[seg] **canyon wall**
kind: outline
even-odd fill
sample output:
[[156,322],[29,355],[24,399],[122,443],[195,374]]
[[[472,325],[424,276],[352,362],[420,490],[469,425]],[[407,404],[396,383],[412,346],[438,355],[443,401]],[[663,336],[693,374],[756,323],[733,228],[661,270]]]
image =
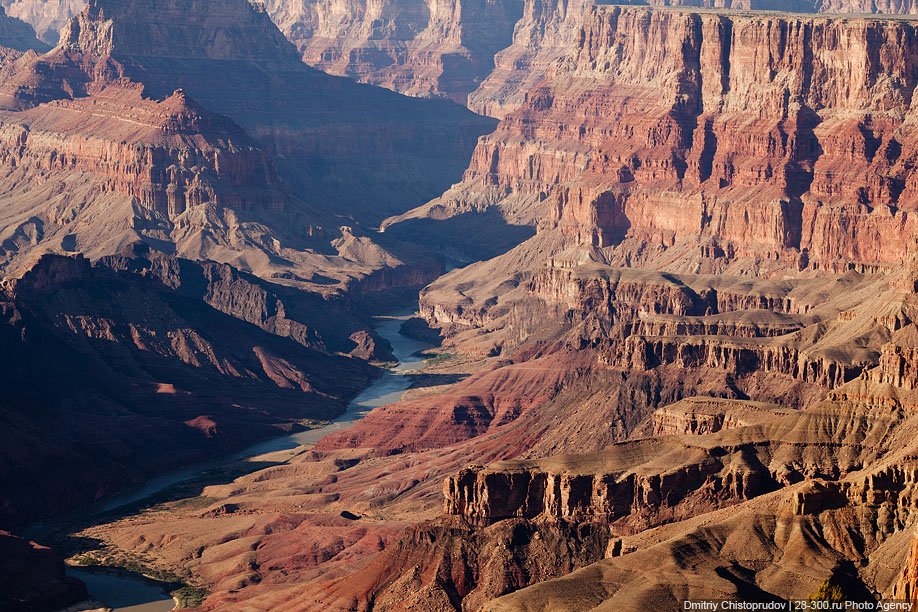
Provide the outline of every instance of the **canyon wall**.
[[[608,3],[589,0],[503,0],[499,2],[420,2],[376,5],[346,0],[271,0],[265,3],[269,14],[303,54],[304,61],[324,71],[387,87],[410,95],[448,97],[479,113],[501,119],[526,102],[528,92],[538,84],[576,41],[585,13],[595,6]],[[910,2],[882,2],[791,0],[650,0],[650,6],[752,11],[777,11],[799,13],[913,15],[918,9]]]
[[[7,390],[0,407],[6,426],[1,430],[4,463],[0,525],[17,526],[91,501],[171,467],[237,449],[253,441],[295,429],[306,419],[326,419],[343,412],[347,402],[375,376],[375,369],[359,360],[329,354],[301,328],[277,316],[260,318],[257,288],[237,278],[232,300],[220,295],[221,272],[189,261],[174,261],[174,274],[154,273],[140,261],[112,268],[77,257],[44,256],[20,279],[4,282],[1,309],[0,341],[5,346],[2,375]],[[159,279],[171,279],[175,289]]]
[[144,93],[162,101],[180,89],[206,109],[230,117],[269,153],[284,156],[278,170],[294,189],[305,192],[314,207],[348,211],[347,219],[372,222],[396,208],[409,206],[412,198],[422,201],[441,191],[459,175],[478,136],[493,124],[449,102],[416,100],[330,76],[304,66],[295,47],[286,40],[263,10],[243,0],[199,3],[190,11],[176,2],[132,3],[95,1],[65,26],[59,47],[46,56],[23,59],[3,80],[4,108],[18,111],[48,102],[87,95],[87,89],[126,78],[143,86]]
[[0,131],[3,153],[0,161],[10,167],[28,166],[35,172],[77,172],[100,176],[102,191],[122,193],[136,200],[140,206],[174,221],[186,210],[208,204],[242,210],[281,213],[284,201],[273,164],[263,150],[236,125],[221,116],[209,113],[179,91],[161,102],[144,99],[140,87],[114,88],[102,90],[91,99],[65,100],[53,104],[53,108],[31,109],[20,114],[6,114]]
[[368,294],[393,286],[424,284],[439,274],[441,264],[410,245],[370,237],[375,219],[433,195],[460,175],[477,136],[491,124],[450,102],[417,100],[323,74],[302,64],[298,53],[261,9],[241,0],[198,3],[192,9],[174,2],[124,4],[94,1],[65,25],[60,46],[45,55],[29,53],[8,62],[0,78],[5,168],[4,213],[0,222],[1,264],[8,272],[29,267],[36,252],[83,252],[93,257],[129,253],[138,242],[172,255],[221,261],[269,279],[295,284],[324,295],[355,290]]
[[35,32],[29,24],[22,20],[18,19],[16,15],[8,14],[0,5],[0,46],[22,52],[30,50],[34,50],[43,51],[48,49],[48,45],[36,38]]
[[78,14],[86,5],[86,0],[4,0],[0,2],[9,14],[32,25],[35,31],[41,39],[50,44],[57,44],[59,37],[59,31],[70,18]]
[[579,35],[585,13],[594,4],[589,0],[529,0],[524,3],[523,13],[514,30],[512,43],[494,56],[494,69],[475,91],[470,94],[468,102],[470,108],[478,113],[503,119],[526,102],[529,91],[541,81],[554,63],[568,51]]
[[916,84],[914,29],[908,21],[741,15],[720,15],[614,7],[591,7],[573,45],[519,110],[505,118],[496,132],[481,140],[463,183],[429,206],[458,211],[497,204],[512,221],[562,229],[575,241],[609,249],[618,260],[653,262],[654,254],[700,241],[702,250],[690,259],[717,259],[728,262],[742,258],[800,269],[844,270],[850,265],[890,267],[904,260],[912,222],[913,186],[910,99]]
[[286,35],[301,51],[305,62],[321,70],[419,97],[444,97],[465,105],[468,95],[492,71],[495,53],[508,45],[522,8],[521,0],[424,1],[371,3],[331,0],[292,2],[285,0],[273,0],[265,4],[268,12]]

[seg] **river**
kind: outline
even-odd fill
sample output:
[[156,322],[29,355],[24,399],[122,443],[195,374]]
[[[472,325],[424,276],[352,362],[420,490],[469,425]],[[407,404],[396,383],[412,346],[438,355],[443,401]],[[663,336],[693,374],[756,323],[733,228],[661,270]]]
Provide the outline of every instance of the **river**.
[[[219,468],[239,463],[267,453],[289,450],[312,445],[327,434],[347,428],[374,408],[398,401],[411,384],[411,378],[407,375],[418,368],[425,361],[418,353],[433,346],[399,334],[402,323],[413,314],[374,317],[374,327],[379,335],[389,341],[398,364],[385,372],[362,393],[351,402],[346,412],[323,427],[262,441],[234,454],[188,468],[174,471],[154,478],[136,488],[103,500],[87,508],[79,514],[89,517],[106,514],[121,507],[153,498],[174,485],[202,479],[207,473]],[[173,600],[161,590],[140,579],[73,568],[67,572],[86,582],[91,597],[107,604],[118,612],[163,612],[173,609]]]

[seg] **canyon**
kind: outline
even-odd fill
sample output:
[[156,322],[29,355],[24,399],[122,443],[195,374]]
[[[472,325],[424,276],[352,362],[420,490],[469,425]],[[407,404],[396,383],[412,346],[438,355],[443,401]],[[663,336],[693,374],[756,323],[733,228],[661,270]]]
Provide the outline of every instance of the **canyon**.
[[[203,610],[677,610],[684,599],[805,600],[830,585],[852,601],[916,600],[916,416],[918,380],[918,244],[915,240],[917,39],[911,5],[801,2],[608,5],[585,2],[400,2],[203,0],[91,0],[77,10],[67,3],[6,2],[0,25],[0,341],[3,345],[1,421],[0,541],[13,561],[0,569],[0,603],[52,610],[85,598],[80,582],[64,577],[62,562],[131,571],[182,586],[189,605]],[[406,302],[417,308],[400,333],[435,343],[393,398],[319,438],[266,449],[239,466],[103,513],[71,518],[66,514],[171,470],[225,457],[256,442],[313,428],[338,418],[397,355],[370,316]]]

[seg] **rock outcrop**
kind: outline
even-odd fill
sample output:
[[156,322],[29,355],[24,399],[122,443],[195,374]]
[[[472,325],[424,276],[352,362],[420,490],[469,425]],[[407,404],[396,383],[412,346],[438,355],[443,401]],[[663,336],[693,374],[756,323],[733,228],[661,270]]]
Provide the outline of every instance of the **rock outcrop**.
[[212,206],[267,214],[284,214],[285,195],[281,192],[272,162],[261,148],[236,125],[224,117],[209,113],[179,89],[163,101],[144,99],[141,86],[106,87],[91,97],[57,101],[17,113],[6,113],[0,126],[0,141],[3,152],[2,163],[11,168],[27,167],[35,173],[70,172],[99,176],[101,193],[122,193],[153,214],[173,222],[188,210]]
[[475,91],[470,94],[468,102],[470,108],[481,114],[502,119],[525,104],[529,91],[542,81],[552,65],[569,51],[579,35],[584,15],[594,3],[588,0],[557,1],[525,0],[523,7],[523,14],[514,31],[512,43],[494,56],[494,69]]
[[916,597],[916,588],[918,588],[918,547],[913,537],[906,560],[899,577],[893,588],[891,595],[893,599],[906,601],[914,603],[918,597]]

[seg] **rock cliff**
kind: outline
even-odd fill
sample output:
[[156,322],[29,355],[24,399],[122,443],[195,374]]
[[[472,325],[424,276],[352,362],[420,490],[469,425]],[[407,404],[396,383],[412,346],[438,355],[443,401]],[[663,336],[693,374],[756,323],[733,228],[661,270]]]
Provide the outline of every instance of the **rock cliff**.
[[179,90],[164,100],[156,101],[144,98],[140,87],[106,87],[92,97],[58,101],[17,113],[7,113],[0,130],[3,152],[2,164],[15,168],[27,167],[35,173],[70,172],[99,176],[103,193],[122,193],[153,214],[175,222],[185,211],[209,205],[251,212],[284,213],[284,200],[272,162],[261,148],[236,125],[222,116],[209,113]]
[[[559,229],[572,241],[605,249],[610,259],[635,264],[721,269],[731,264],[746,269],[832,270],[892,268],[904,260],[911,230],[910,98],[917,81],[911,62],[915,34],[909,21],[744,14],[717,14],[624,7],[589,7],[577,34],[541,84],[529,91],[524,105],[504,118],[497,131],[481,140],[463,182],[412,215],[443,217],[498,206],[509,222]],[[876,57],[870,50],[875,42],[888,52]]]
[[48,49],[48,45],[37,39],[35,33],[29,24],[19,19],[14,15],[9,15],[0,5],[0,46],[17,51],[24,52],[30,50],[36,50],[43,51]]
[[296,2],[272,0],[265,4],[268,12],[286,35],[301,51],[305,62],[328,73],[351,77],[358,81],[386,87],[412,96],[429,97],[444,97],[465,105],[469,94],[492,71],[495,53],[508,45],[522,8],[520,0],[483,0],[440,2],[425,1],[372,3],[331,0]]
[[474,92],[470,94],[468,102],[470,108],[482,114],[502,119],[523,105],[527,100],[528,92],[541,82],[553,64],[568,51],[579,35],[585,13],[594,3],[589,0],[560,1],[556,0],[526,0],[523,6],[523,13],[514,30],[512,43],[495,55],[493,70]]
[[5,8],[8,14],[31,24],[39,37],[49,44],[56,44],[59,39],[59,32],[69,19],[78,14],[86,5],[86,0],[4,0],[0,3]]

